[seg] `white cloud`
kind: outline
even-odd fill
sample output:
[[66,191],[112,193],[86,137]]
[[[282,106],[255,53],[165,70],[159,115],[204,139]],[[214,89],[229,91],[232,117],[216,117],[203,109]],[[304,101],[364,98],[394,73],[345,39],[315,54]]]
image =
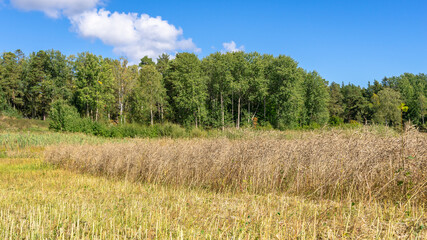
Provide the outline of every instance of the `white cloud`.
[[104,44],[113,46],[115,54],[122,54],[126,56],[133,62],[138,62],[144,56],[148,56],[152,58],[156,58],[163,53],[174,53],[180,50],[200,51],[193,42],[191,38],[187,39],[183,38],[183,30],[178,28],[159,17],[154,18],[146,14],[139,15],[136,13],[125,13],[111,12],[103,9],[97,10],[87,11],[81,14],[70,17],[71,22],[76,32],[81,36],[85,38],[100,39]]
[[176,52],[182,50],[198,52],[200,51],[193,42],[191,38],[184,38],[182,29],[178,28],[159,17],[151,17],[146,14],[112,12],[102,9],[96,9],[106,0],[8,0],[13,7],[26,11],[40,11],[53,18],[57,18],[63,15],[69,19],[72,25],[72,29],[84,38],[99,39],[105,44],[113,47],[113,51],[117,54],[127,56],[131,62],[136,63],[144,56],[148,56],[152,58],[156,58],[163,53],[168,53],[173,56]]
[[10,3],[16,8],[28,11],[32,11],[32,10],[44,12],[47,16],[54,18],[58,18],[62,13],[68,16],[79,14],[87,10],[93,9],[102,3],[102,0],[10,0]]
[[244,47],[243,45],[237,48],[236,42],[232,41],[228,43],[227,42],[223,43],[223,48],[224,48],[223,52],[231,52],[244,51]]

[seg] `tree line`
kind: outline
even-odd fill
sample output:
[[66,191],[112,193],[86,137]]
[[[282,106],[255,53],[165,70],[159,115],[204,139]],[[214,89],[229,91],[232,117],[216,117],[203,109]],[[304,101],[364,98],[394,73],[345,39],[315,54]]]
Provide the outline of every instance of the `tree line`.
[[[62,101],[75,108],[82,117],[96,121],[107,121],[123,124],[132,122],[147,124],[170,122],[186,126],[213,128],[237,127],[259,125],[283,129],[307,126],[321,126],[328,123],[334,125],[343,123],[384,124],[391,126],[398,126],[404,121],[410,121],[414,124],[424,127],[427,111],[427,75],[406,73],[400,76],[386,77],[380,82],[376,80],[364,88],[351,84],[329,83],[316,72],[303,70],[293,58],[283,55],[275,56],[266,54],[237,52],[214,53],[202,59],[192,53],[179,53],[172,59],[168,54],[163,54],[154,61],[147,57],[142,58],[138,65],[130,65],[125,58],[115,59],[105,58],[88,52],[67,56],[55,50],[33,52],[27,57],[20,49],[13,52],[4,52],[0,59],[0,109],[4,112],[15,113],[27,118],[45,119],[49,117],[52,104],[57,101]],[[401,112],[402,103],[409,107],[407,112]]]

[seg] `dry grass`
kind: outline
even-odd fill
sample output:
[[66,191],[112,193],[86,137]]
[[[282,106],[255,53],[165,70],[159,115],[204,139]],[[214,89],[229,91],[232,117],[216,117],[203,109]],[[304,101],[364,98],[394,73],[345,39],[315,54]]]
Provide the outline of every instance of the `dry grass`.
[[0,239],[398,239],[427,239],[427,233],[425,228],[427,221],[425,205],[366,202],[353,203],[349,201],[336,202],[327,200],[313,201],[281,194],[265,194],[257,195],[248,193],[216,192],[199,188],[192,189],[179,186],[166,186],[157,184],[137,183],[76,173],[54,168],[37,159],[0,159]]
[[[427,239],[426,164],[427,136],[411,130],[402,137],[386,129],[355,129],[357,130],[292,132],[252,135],[240,137],[236,140],[218,139],[185,139],[130,140],[126,143],[106,143],[107,139],[89,139],[79,136],[48,136],[50,140],[37,136],[34,141],[12,135],[4,135],[3,147],[9,151],[0,160],[0,239]],[[21,154],[8,156],[16,150],[33,158],[20,158]],[[45,160],[41,157],[45,147],[49,145]]]
[[49,148],[46,152],[47,162],[72,170],[99,175],[106,175],[112,177],[119,177],[139,182],[180,186],[200,187],[216,191],[244,192],[256,194],[275,193],[282,193],[314,199],[345,200],[351,202],[385,200],[393,202],[408,203],[413,202],[425,204],[427,199],[427,136],[410,129],[402,136],[379,135],[367,130],[358,130],[350,132],[327,131],[289,140],[272,138],[262,138],[246,140],[210,139],[176,140],[145,140],[129,143],[116,143],[93,146],[57,146]]

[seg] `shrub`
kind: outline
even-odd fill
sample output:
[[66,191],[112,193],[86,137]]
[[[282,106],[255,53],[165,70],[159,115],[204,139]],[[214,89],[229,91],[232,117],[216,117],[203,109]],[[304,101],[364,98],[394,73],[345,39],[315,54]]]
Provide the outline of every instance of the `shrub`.
[[207,136],[207,132],[199,128],[193,128],[192,130],[191,128],[190,135],[191,137],[202,138]]
[[259,121],[259,124],[256,129],[263,130],[272,130],[274,129],[270,122],[266,121]]
[[75,120],[73,127],[72,132],[82,132],[88,134],[93,134],[93,121],[89,118],[79,118]]
[[336,116],[331,116],[329,120],[329,124],[333,126],[338,126],[343,124],[344,123],[344,119],[340,117]]
[[4,93],[0,91],[0,116],[4,116],[14,118],[22,118],[22,116],[17,109],[14,108],[10,106],[7,102],[6,98],[4,97]]
[[167,123],[166,123],[162,125],[154,125],[157,127],[159,136],[162,137],[180,138],[186,136],[186,130],[180,126],[175,124]]
[[97,136],[108,137],[110,137],[111,136],[109,128],[104,124],[99,122],[93,122],[92,125],[92,133]]
[[80,118],[75,107],[68,105],[65,101],[61,100],[55,102],[51,105],[50,116],[50,121],[49,128],[58,131],[69,131],[74,132],[79,131],[78,127],[80,119]]
[[360,126],[361,125],[358,121],[354,120],[350,120],[349,123],[351,125],[356,126]]
[[119,138],[126,137],[124,133],[124,128],[121,126],[115,126],[110,128],[110,137],[117,138]]
[[21,117],[22,119],[22,116],[17,109],[16,109],[9,107],[7,108],[3,110],[2,110],[0,115],[7,117],[20,119]]

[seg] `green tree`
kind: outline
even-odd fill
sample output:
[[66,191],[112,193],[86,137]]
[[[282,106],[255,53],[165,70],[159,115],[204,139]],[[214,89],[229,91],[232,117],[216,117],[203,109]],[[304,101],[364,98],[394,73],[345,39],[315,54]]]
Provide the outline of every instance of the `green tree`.
[[427,97],[424,95],[420,95],[418,100],[419,102],[420,109],[421,115],[421,122],[424,127],[425,124],[425,117],[427,114]]
[[208,78],[207,82],[208,102],[207,106],[209,111],[210,120],[210,124],[216,127],[221,127],[223,131],[226,125],[225,121],[226,117],[226,110],[227,106],[231,101],[230,97],[231,95],[231,86],[232,78],[231,80],[230,61],[230,56],[217,52],[206,57],[203,61],[203,71],[207,74]]
[[266,98],[268,94],[268,80],[265,74],[265,70],[269,62],[269,56],[263,56],[256,52],[246,54],[246,58],[248,62],[248,80],[247,101],[247,115],[248,123],[252,123],[253,119],[260,111],[260,106],[263,106]]
[[193,121],[197,128],[202,123],[206,113],[205,102],[207,94],[206,91],[206,82],[207,80],[201,70],[201,62],[195,54],[189,53],[178,53],[173,61],[171,61],[167,80],[170,86],[169,93],[170,100],[176,114],[175,119],[178,122],[182,124],[188,124]]
[[[166,84],[168,82],[165,80],[166,78],[169,67],[170,57],[168,54],[164,53],[158,57],[156,65],[156,68],[158,71],[162,76],[162,84],[165,88],[165,92],[167,88]],[[168,101],[168,95],[166,94],[164,98],[164,100],[159,106],[158,105],[159,109],[158,111],[161,122],[165,121],[164,120],[165,108],[167,111]]]
[[[233,106],[234,104],[234,96],[238,97],[237,98],[237,111],[236,128],[238,129],[240,128],[241,118],[241,110],[242,100],[246,95],[249,88],[249,68],[245,53],[241,51],[236,52],[228,53],[226,54],[230,56],[230,63],[232,80],[231,84],[232,94],[232,100]],[[232,107],[232,111],[234,111],[234,106]]]
[[304,75],[304,71],[298,67],[298,63],[288,56],[280,55],[271,62],[267,68],[269,83],[269,100],[271,111],[270,122],[279,128],[289,128],[298,126],[299,120],[300,120],[303,108],[302,86]]
[[369,106],[369,102],[365,98],[363,95],[363,92],[361,88],[352,84],[342,86],[343,99],[344,111],[344,117],[346,122],[355,121],[363,122],[363,120],[367,121],[366,114]]
[[128,109],[128,104],[129,96],[133,88],[136,87],[138,79],[138,66],[134,65],[128,67],[128,61],[124,58],[120,58],[120,60],[113,60],[111,63],[112,67],[112,71],[114,79],[114,86],[113,84],[115,99],[115,105],[112,109],[111,112],[118,117],[120,123],[123,124],[126,122],[126,113]]
[[383,78],[383,85],[391,88],[395,90],[400,92],[402,99],[409,108],[408,112],[404,113],[403,116],[404,121],[410,121],[416,124],[421,124],[423,117],[423,107],[421,99],[427,95],[427,76],[424,74],[420,74],[416,75],[409,73],[405,73],[397,77],[396,76],[388,78]]
[[23,53],[19,49],[13,53],[11,52],[7,52],[3,53],[0,59],[0,87],[4,94],[4,98],[8,104],[14,108],[19,108],[23,107],[23,91],[22,84],[24,61],[25,61]]
[[49,128],[58,131],[75,131],[79,120],[80,120],[80,118],[77,111],[75,107],[68,105],[66,101],[62,100],[59,100],[52,103],[50,113],[50,119]]
[[148,107],[150,111],[150,124],[154,126],[154,115],[158,108],[157,107],[164,103],[166,95],[166,91],[162,83],[162,76],[157,70],[154,65],[143,65],[140,71],[140,75],[139,80],[140,87],[143,91],[143,94],[146,100]]
[[386,88],[378,92],[378,95],[373,95],[373,100],[375,112],[374,115],[373,120],[377,123],[389,125],[393,125],[395,126],[400,125],[401,121],[401,112],[400,107],[402,103],[400,93],[390,88]]
[[87,117],[91,116],[93,120],[97,121],[104,109],[109,109],[110,105],[114,104],[113,77],[111,64],[102,58],[90,53],[80,53],[75,62],[75,70],[76,78],[75,83],[76,87],[75,96],[75,101],[81,114],[85,113]]
[[154,61],[150,58],[148,56],[144,56],[140,61],[139,66],[142,67],[146,65],[155,65]]
[[39,51],[39,52],[30,54],[28,62],[26,69],[26,80],[24,84],[25,98],[25,104],[28,110],[27,114],[33,118],[39,117],[42,116],[44,120],[50,108],[50,102],[53,97],[54,89],[53,79],[49,75],[46,70],[49,56],[47,55],[45,51]]
[[330,98],[328,107],[329,111],[329,115],[332,117],[336,117],[343,118],[344,109],[343,104],[343,94],[342,96],[340,85],[334,82],[329,86],[329,92]]
[[312,123],[323,124],[327,123],[329,116],[328,105],[329,99],[328,86],[328,82],[321,77],[320,78],[319,74],[315,71],[307,73],[303,83],[304,93],[303,97],[304,99],[304,115],[303,123],[307,125],[311,125]]

